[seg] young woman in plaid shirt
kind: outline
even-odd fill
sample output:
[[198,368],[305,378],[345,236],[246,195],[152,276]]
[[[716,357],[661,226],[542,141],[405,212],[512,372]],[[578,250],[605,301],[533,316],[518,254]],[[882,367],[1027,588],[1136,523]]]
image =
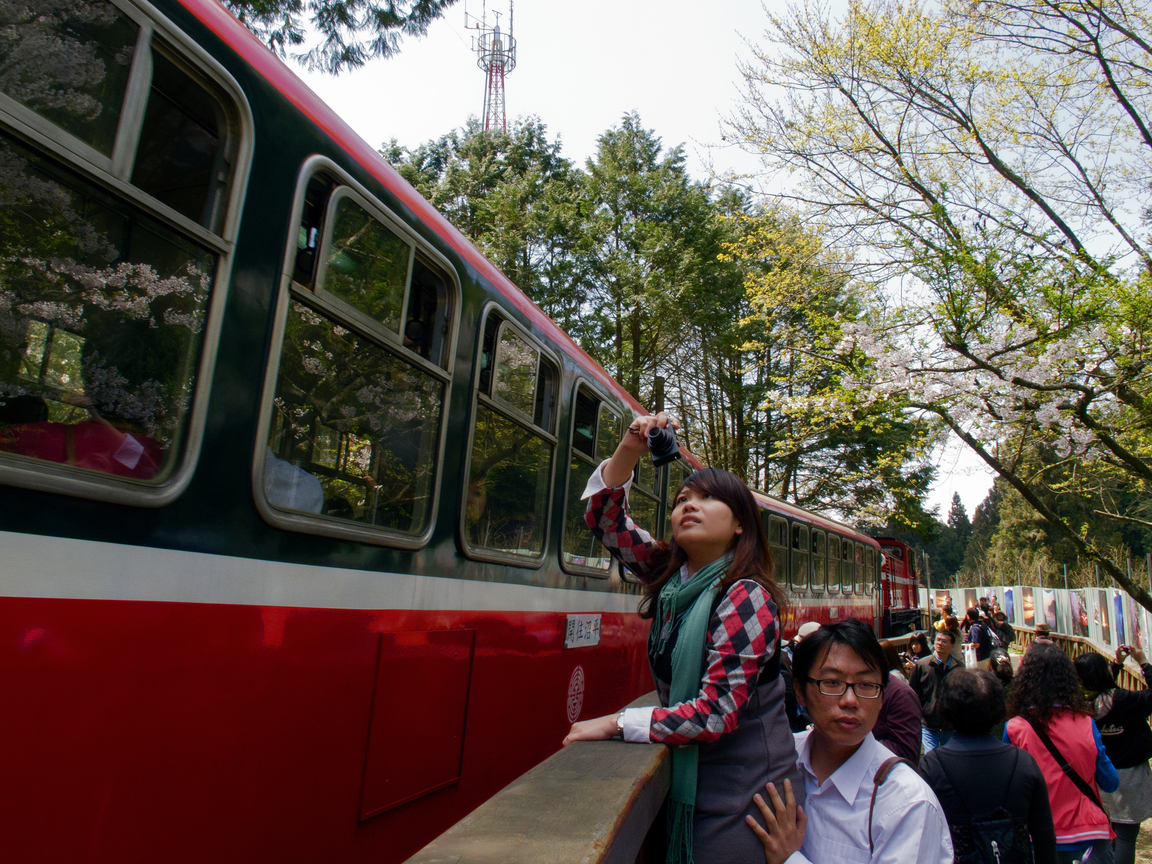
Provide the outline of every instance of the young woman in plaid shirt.
[[671,542],[656,541],[627,517],[627,494],[636,463],[647,454],[647,430],[668,425],[666,414],[635,419],[614,453],[591,478],[584,494],[589,501],[586,520],[606,548],[647,585],[638,614],[652,620],[648,653],[662,708],[633,709],[574,724],[564,743],[622,736],[626,741],[680,745],[674,748],[669,831],[669,862],[737,864],[764,860],[760,842],[746,828],[743,817],[756,811],[751,796],[771,781],[780,789],[789,778],[794,789],[804,790],[795,765],[795,749],[784,709],[784,683],[779,670],[780,617],[786,594],[773,580],[771,555],[756,501],[739,477],[711,468],[691,475],[673,497]]

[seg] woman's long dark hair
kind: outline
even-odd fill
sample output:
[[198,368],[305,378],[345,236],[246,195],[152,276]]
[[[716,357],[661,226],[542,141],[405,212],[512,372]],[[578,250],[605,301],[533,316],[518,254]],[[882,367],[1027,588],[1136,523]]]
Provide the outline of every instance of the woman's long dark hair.
[[[670,499],[670,506],[685,488],[701,494],[708,494],[726,504],[743,530],[736,537],[730,550],[734,557],[721,584],[722,591],[740,579],[750,579],[761,585],[768,593],[776,605],[778,614],[782,616],[787,604],[786,592],[774,581],[774,567],[768,540],[760,515],[760,509],[749,489],[739,477],[724,470],[709,468],[694,473],[685,480]],[[657,569],[662,568],[659,576],[645,587],[645,595],[639,608],[641,618],[652,618],[655,613],[656,598],[668,579],[679,571],[688,558],[672,536],[657,554],[653,563]]]
[[1083,694],[1080,679],[1070,658],[1055,644],[1032,644],[1025,655],[1009,691],[1007,707],[1009,717],[1022,716],[1046,728],[1057,708],[1067,708],[1082,713],[1091,714]]
[[923,632],[916,632],[911,635],[909,639],[908,646],[909,655],[912,653],[912,644],[919,644],[922,650],[915,655],[919,658],[926,657],[932,653],[925,636]]
[[1082,683],[1084,688],[1095,693],[1102,693],[1117,687],[1116,682],[1112,675],[1108,660],[1098,653],[1092,652],[1076,658],[1074,662],[1074,667]]

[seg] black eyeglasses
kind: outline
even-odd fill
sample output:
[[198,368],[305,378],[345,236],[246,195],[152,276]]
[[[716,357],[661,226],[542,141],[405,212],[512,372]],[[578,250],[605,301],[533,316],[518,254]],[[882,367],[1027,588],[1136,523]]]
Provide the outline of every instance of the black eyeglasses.
[[833,679],[824,679],[818,680],[808,679],[815,682],[820,693],[827,696],[843,696],[850,687],[857,698],[866,699],[878,698],[882,691],[882,685],[871,682],[855,682],[851,683]]

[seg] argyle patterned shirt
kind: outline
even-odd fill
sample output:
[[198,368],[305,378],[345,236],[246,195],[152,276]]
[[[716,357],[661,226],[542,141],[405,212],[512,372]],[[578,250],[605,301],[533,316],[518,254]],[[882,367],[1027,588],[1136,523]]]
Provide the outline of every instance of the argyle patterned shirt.
[[[729,587],[710,619],[706,645],[705,669],[698,696],[694,700],[652,710],[650,741],[669,744],[708,743],[737,728],[739,709],[747,702],[763,668],[779,648],[776,606],[764,588],[753,580],[738,580]],[[626,491],[623,487],[595,491],[588,500],[586,522],[607,549],[645,583],[656,577],[652,564],[652,554],[660,545],[649,533],[632,522],[625,510]],[[654,676],[661,705],[667,705],[670,682]]]

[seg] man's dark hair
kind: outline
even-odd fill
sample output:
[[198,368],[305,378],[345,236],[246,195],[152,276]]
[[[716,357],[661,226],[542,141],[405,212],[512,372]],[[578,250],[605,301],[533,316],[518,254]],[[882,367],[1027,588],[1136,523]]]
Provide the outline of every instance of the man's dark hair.
[[941,691],[937,704],[937,709],[942,719],[952,724],[958,733],[968,735],[989,735],[994,726],[1005,718],[1004,689],[998,677],[988,670],[959,668],[949,673],[941,683]]
[[968,619],[973,622],[975,622],[979,619],[980,615],[980,610],[976,607],[972,607],[968,609],[966,614]]
[[848,619],[824,625],[807,637],[796,647],[793,657],[793,673],[795,683],[805,684],[811,681],[810,672],[834,645],[843,645],[855,653],[870,668],[880,673],[882,687],[887,684],[889,675],[884,653],[876,636],[867,625],[856,619]]
[[954,645],[956,642],[956,636],[955,631],[949,629],[946,627],[937,632],[937,636],[941,635],[945,635],[949,637]]
[[1092,652],[1077,657],[1074,662],[1075,669],[1083,685],[1087,690],[1101,693],[1116,687],[1116,683],[1111,673],[1109,662],[1100,654]]

